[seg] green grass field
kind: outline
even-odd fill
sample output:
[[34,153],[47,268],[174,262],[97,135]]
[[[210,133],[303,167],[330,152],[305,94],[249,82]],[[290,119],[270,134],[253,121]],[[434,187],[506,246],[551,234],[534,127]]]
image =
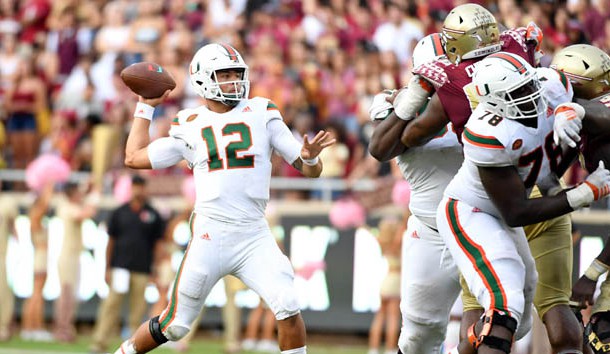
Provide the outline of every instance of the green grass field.
[[[73,354],[84,354],[88,353],[90,337],[80,336],[75,344],[25,342],[17,337],[7,342],[0,343],[0,354],[58,354],[62,353]],[[310,340],[308,344],[308,354],[361,354],[366,353],[367,349],[365,345],[359,340],[352,344],[344,337],[335,344],[329,344],[330,340],[327,338],[322,341],[318,340]],[[223,353],[223,347],[221,338],[196,337],[192,342],[190,350],[186,353],[207,354]],[[176,353],[176,351],[166,348],[160,348],[152,352],[161,354]],[[117,337],[112,348],[116,348],[120,344],[121,340]],[[255,354],[261,352],[247,351],[242,351],[241,354]]]

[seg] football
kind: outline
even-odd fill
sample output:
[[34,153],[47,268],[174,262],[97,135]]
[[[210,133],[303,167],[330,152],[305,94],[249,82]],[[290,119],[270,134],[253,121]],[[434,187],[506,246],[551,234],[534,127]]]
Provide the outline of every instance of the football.
[[173,90],[176,86],[175,80],[173,78],[170,73],[165,70],[158,64],[149,62],[141,62],[139,63],[135,63],[123,69],[120,74],[122,80],[134,93],[147,99],[161,97],[166,90]]

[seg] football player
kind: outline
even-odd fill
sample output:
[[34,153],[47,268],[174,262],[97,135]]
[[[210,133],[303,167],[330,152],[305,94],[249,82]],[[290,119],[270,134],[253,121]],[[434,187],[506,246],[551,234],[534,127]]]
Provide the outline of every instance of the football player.
[[281,353],[299,354],[306,353],[304,324],[301,316],[293,282],[294,274],[289,260],[279,249],[266,221],[264,212],[269,196],[271,169],[271,155],[275,150],[289,163],[307,177],[318,177],[322,170],[322,164],[318,156],[322,150],[335,142],[327,132],[321,131],[311,140],[304,136],[302,145],[295,139],[284,122],[277,106],[265,97],[248,98],[249,89],[248,68],[241,56],[232,46],[224,44],[208,44],[197,51],[190,65],[190,81],[195,90],[205,101],[201,107],[181,110],[172,122],[169,137],[158,139],[149,144],[149,125],[155,107],[167,97],[168,91],[161,98],[147,99],[140,97],[126,147],[125,165],[137,169],[165,168],[185,159],[192,168],[196,185],[196,202],[190,221],[192,235],[177,275],[169,304],[162,313],[143,324],[131,338],[122,343],[116,354],[145,353],[170,340],[177,341],[187,334],[213,286],[225,275],[231,274],[239,278],[262,297],[273,311],[278,322],[278,336]]
[[[531,188],[551,173],[551,160],[555,157],[552,149],[547,148],[549,136],[552,140],[554,115],[547,113],[547,103],[536,72],[529,63],[517,55],[503,52],[490,55],[481,61],[473,74],[473,84],[480,103],[468,121],[463,134],[465,161],[445,192],[445,198],[437,210],[437,225],[442,236],[470,289],[487,311],[479,321],[469,328],[468,339],[453,351],[463,353],[472,352],[473,347],[478,353],[510,352],[514,333],[531,301],[527,295],[535,286],[536,274],[533,261],[522,226],[548,220],[575,210],[607,195],[604,191],[610,188],[610,173],[601,162],[595,171],[587,177],[586,182],[573,189],[554,196],[528,199]],[[570,349],[569,353],[579,352],[579,349]]]
[[[418,146],[424,143],[450,120],[453,124],[459,137],[470,112],[477,106],[477,94],[470,83],[473,72],[482,58],[501,49],[520,56],[535,64],[540,54],[539,48],[542,32],[532,23],[526,29],[508,30],[497,36],[497,25],[491,13],[476,4],[467,4],[456,7],[446,18],[443,28],[443,42],[447,57],[423,65],[415,69],[416,75],[407,89],[401,90],[394,101],[395,113],[382,123],[384,129],[378,132],[400,137],[404,146]],[[543,317],[550,335],[552,347],[557,351],[582,347],[582,339],[578,322],[568,306],[570,288],[571,250],[571,221],[567,215],[526,228],[531,248],[542,252],[536,254],[537,263],[556,263],[562,266],[547,268],[541,278],[545,292],[539,295],[536,303],[539,315]],[[571,100],[571,88],[566,78],[555,72],[546,72],[544,85],[547,99],[553,101],[551,106]],[[481,307],[477,303],[466,301],[463,323],[472,323],[479,317],[479,313],[467,310]],[[565,165],[571,161],[570,157],[562,158],[550,138],[548,149],[555,149],[554,163]],[[521,338],[530,326],[531,317],[527,308],[522,325],[517,332],[517,338]],[[535,245],[543,243],[545,239],[554,239],[556,249],[551,253]],[[429,96],[434,91],[426,110],[414,119],[416,109],[421,106],[419,102]],[[397,151],[401,144],[395,141],[385,151]],[[527,297],[535,297],[534,293],[526,293]],[[565,85],[554,85],[562,81]]]
[[[555,129],[555,134],[560,143],[573,147],[577,146],[581,138],[580,129],[584,132],[582,150],[587,170],[591,171],[596,161],[603,161],[607,167],[610,163],[610,152],[608,146],[610,139],[610,56],[599,48],[589,45],[578,44],[567,47],[556,53],[551,64],[552,67],[563,72],[572,82],[577,103],[583,105],[586,110],[586,116],[581,120],[570,111],[576,107],[567,104],[563,115],[556,116]],[[595,353],[604,353],[610,344],[610,280],[605,280],[601,286],[601,293],[594,304],[593,298],[598,278],[608,270],[610,263],[610,244],[606,243],[602,251],[591,264],[584,274],[575,284],[572,290],[571,300],[577,305],[582,307],[593,304],[592,315],[585,331],[585,338]]]
[[[424,146],[408,149],[401,145],[401,153],[395,158],[403,175],[411,186],[411,197],[409,207],[411,212],[402,245],[401,300],[402,326],[398,345],[402,353],[440,353],[446,333],[451,308],[460,292],[457,268],[446,248],[437,230],[436,219],[436,209],[442,198],[443,192],[449,182],[457,172],[463,161],[462,149],[450,123]],[[436,59],[444,54],[439,33],[426,36],[418,42],[413,52],[413,61],[414,67]],[[385,99],[393,92],[383,92],[376,96],[370,110],[371,118],[377,125],[390,114],[394,107]],[[369,146],[372,153],[385,154],[380,147],[392,137],[375,132]]]
[[[539,275],[533,301],[538,315],[545,325],[553,352],[559,353],[582,348],[582,340],[581,329],[569,306],[569,298],[571,290],[573,252],[572,248],[571,223],[569,216],[565,215],[531,225],[523,226],[531,252],[534,257]],[[540,80],[544,96],[550,109],[557,109],[565,102],[570,102],[573,97],[573,89],[566,76],[561,72],[548,68],[535,68],[536,72]],[[462,300],[464,312],[462,319],[461,338],[467,337],[467,329],[483,314],[483,310],[462,279]],[[556,171],[563,171],[576,159],[576,150],[570,150],[565,153],[561,153],[561,148],[554,145],[552,136],[548,136],[545,142],[546,155],[551,156],[551,170]],[[554,174],[545,179],[545,190],[557,187],[561,189]],[[536,198],[542,195],[535,186],[529,198]]]

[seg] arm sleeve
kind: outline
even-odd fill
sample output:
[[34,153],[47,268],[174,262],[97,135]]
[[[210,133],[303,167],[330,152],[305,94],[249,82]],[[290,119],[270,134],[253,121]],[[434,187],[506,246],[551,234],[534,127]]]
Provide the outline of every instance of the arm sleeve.
[[299,157],[302,144],[298,142],[284,122],[279,119],[273,119],[268,121],[267,126],[267,133],[269,134],[271,142],[271,146],[282,156],[285,161],[291,164]]
[[185,142],[179,138],[165,137],[153,141],[148,147],[148,156],[153,169],[160,169],[172,166],[184,159],[185,159],[191,163],[191,150]]

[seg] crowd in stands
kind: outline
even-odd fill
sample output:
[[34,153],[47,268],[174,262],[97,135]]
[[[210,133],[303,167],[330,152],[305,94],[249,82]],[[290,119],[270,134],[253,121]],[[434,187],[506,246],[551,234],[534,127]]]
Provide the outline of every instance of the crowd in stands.
[[[400,88],[411,75],[411,50],[425,34],[439,31],[446,12],[463,1],[457,0],[150,0],[1,0],[0,8],[0,168],[24,169],[39,153],[54,153],[67,160],[74,171],[92,171],[101,176],[123,168],[123,148],[136,99],[118,76],[125,66],[140,61],[156,61],[174,76],[177,84],[169,99],[157,110],[152,133],[153,138],[166,135],[172,119],[178,110],[199,105],[199,98],[190,87],[188,65],[195,51],[208,42],[228,42],[241,52],[250,67],[251,96],[264,96],[274,100],[296,137],[323,127],[336,133],[339,144],[325,152],[325,177],[356,179],[389,174],[389,168],[381,168],[365,151],[370,130],[367,110],[373,95],[385,88]],[[592,43],[606,51],[610,50],[610,2],[602,0],[498,0],[477,0],[492,11],[500,23],[512,28],[534,21],[544,30],[543,48],[547,54],[541,63],[547,66],[555,50],[573,43]],[[289,167],[278,164],[273,175],[289,177],[297,175]],[[156,173],[182,175],[188,173],[183,167]],[[20,188],[17,184],[4,187]]]

